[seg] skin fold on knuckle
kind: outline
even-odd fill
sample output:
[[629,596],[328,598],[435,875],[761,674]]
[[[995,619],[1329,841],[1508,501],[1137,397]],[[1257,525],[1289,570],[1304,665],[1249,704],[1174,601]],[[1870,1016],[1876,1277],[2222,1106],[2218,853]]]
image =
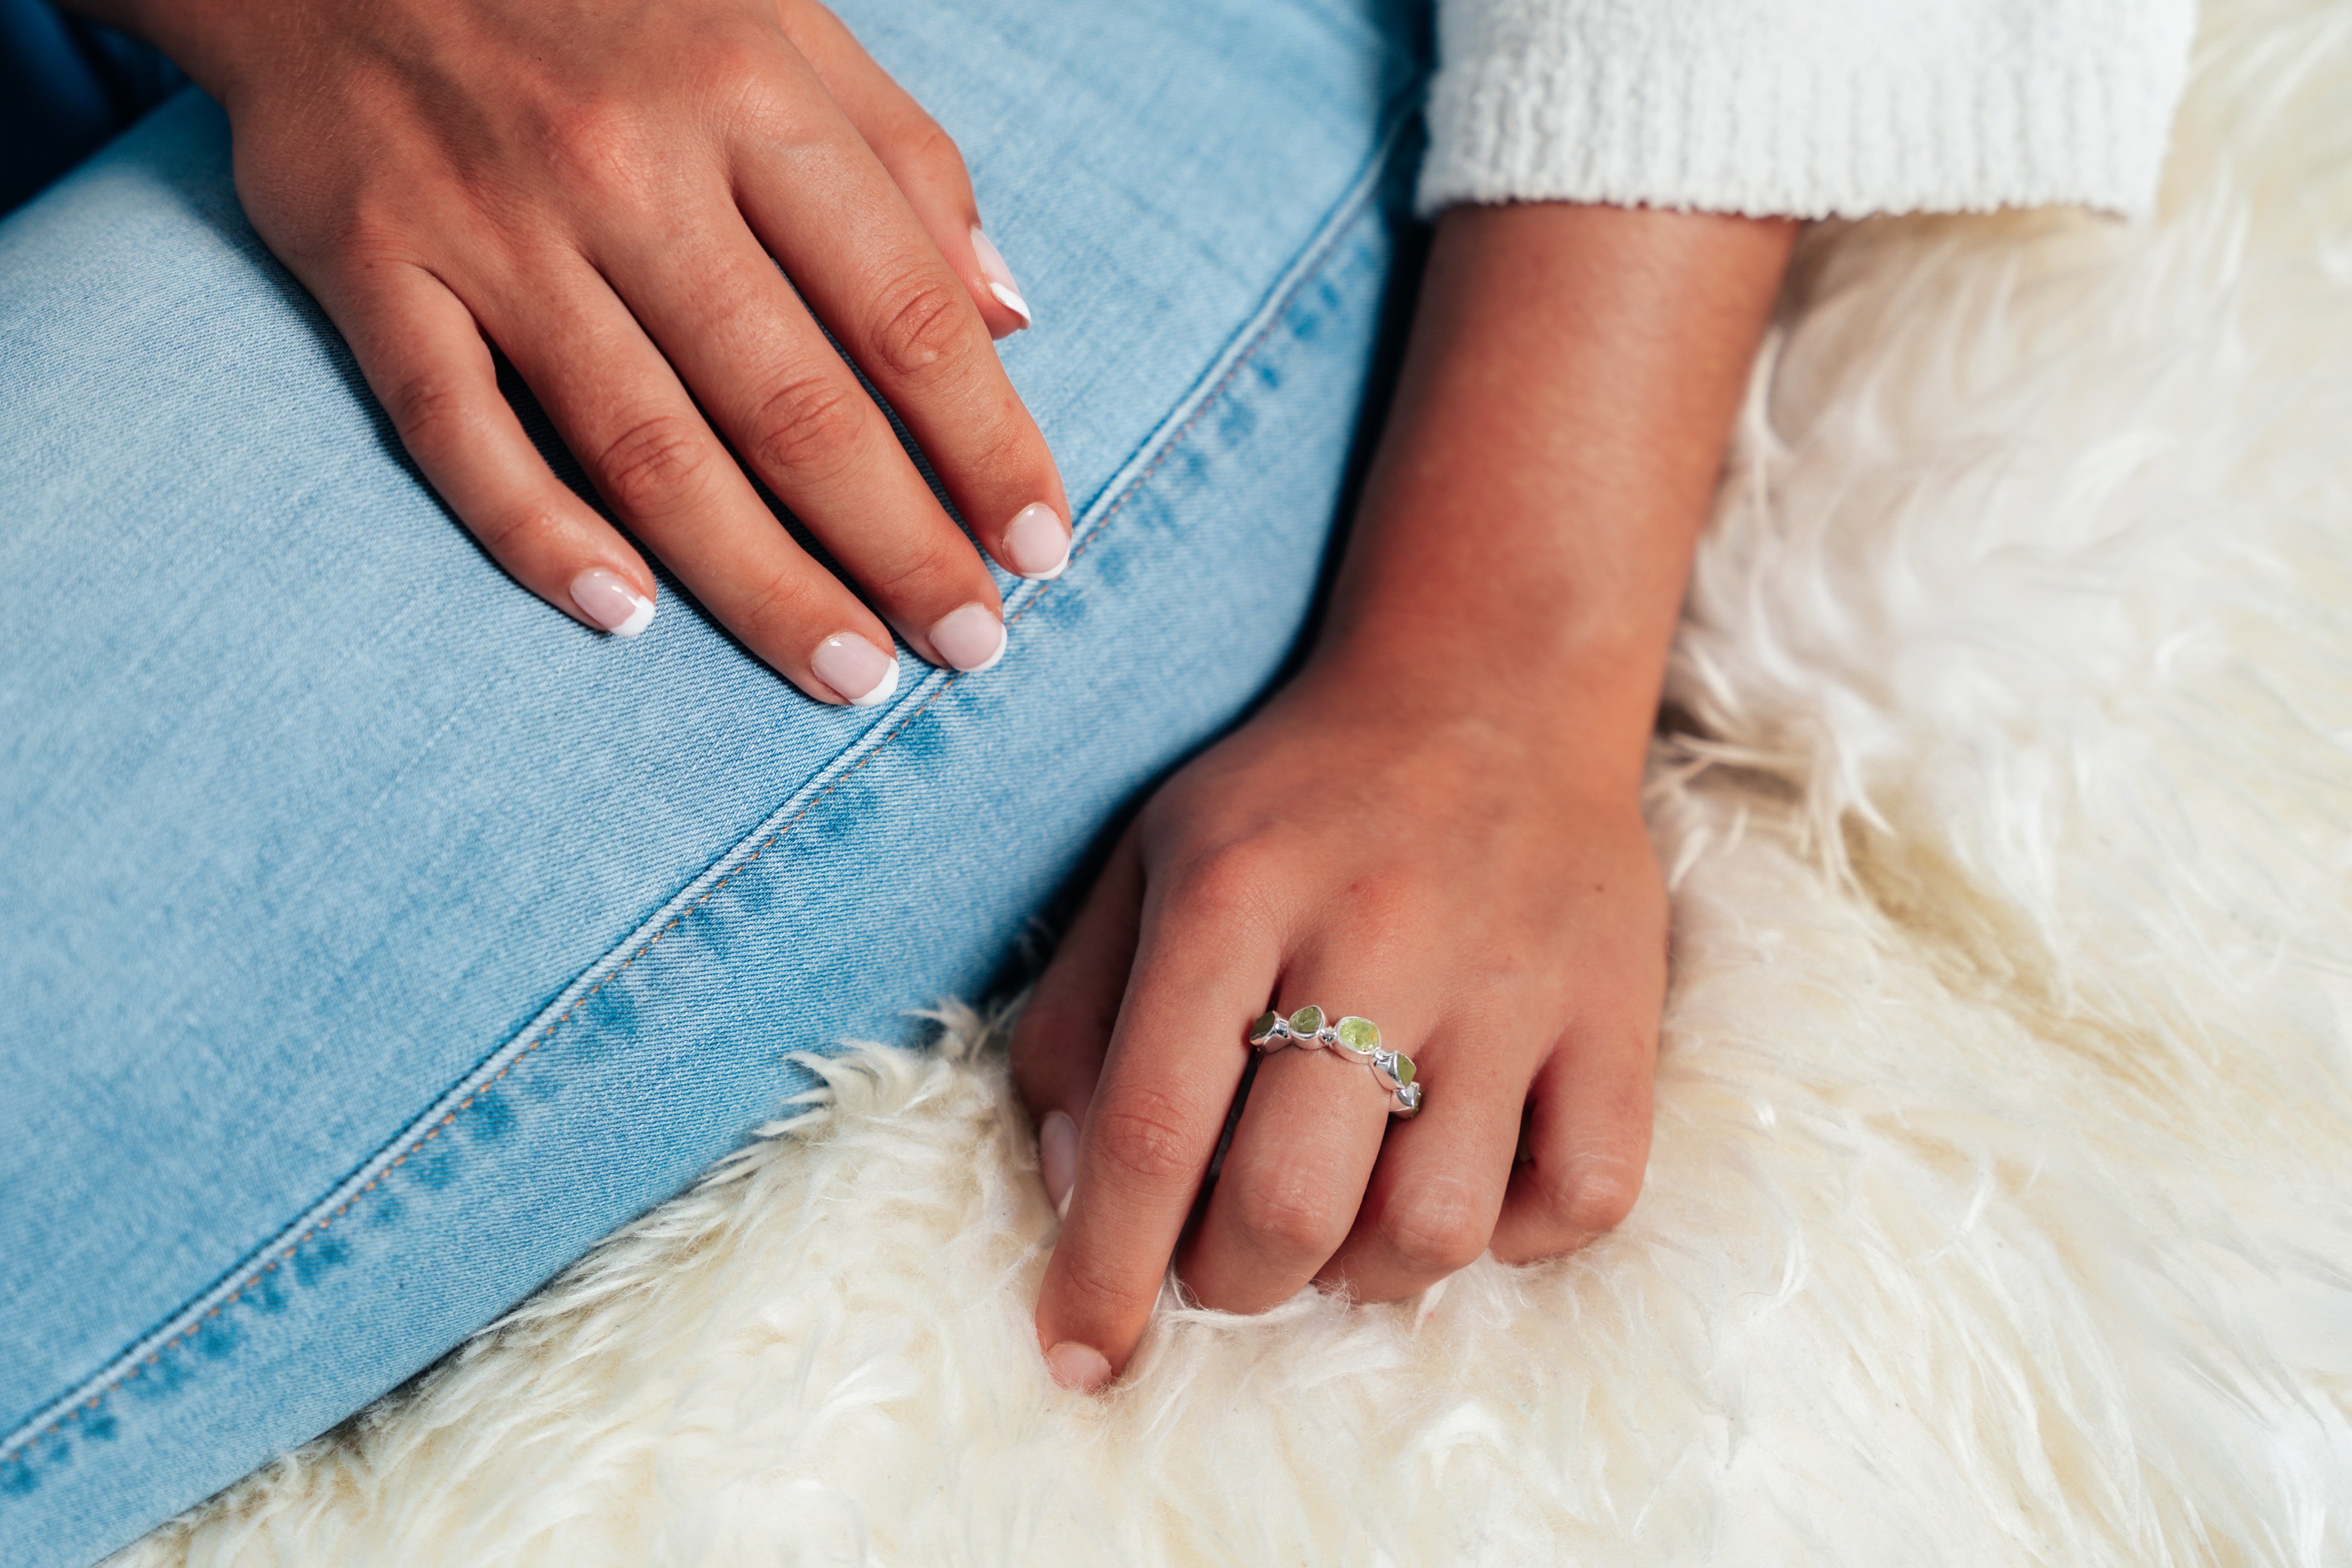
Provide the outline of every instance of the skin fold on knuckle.
[[592,468],[605,497],[618,512],[631,517],[660,517],[701,496],[710,460],[703,433],[684,417],[659,412],[639,419],[605,444]]
[[[1097,1249],[1076,1249],[1065,1245],[1055,1250],[1040,1315],[1058,1325],[1057,1338],[1073,1333],[1097,1341],[1112,1337],[1105,1329],[1123,1333],[1131,1322],[1148,1312],[1157,1295],[1161,1270],[1147,1265],[1122,1272],[1114,1259]],[[1116,1360],[1123,1346],[1097,1343],[1096,1347]]]
[[778,566],[727,617],[730,628],[774,667],[782,670],[799,668],[807,650],[803,645],[820,626],[848,625],[864,632],[863,615],[853,616],[845,606],[836,607],[828,602],[835,594],[830,577],[820,578],[793,561]]
[[1129,1089],[1114,1103],[1100,1105],[1088,1119],[1087,1138],[1097,1162],[1139,1190],[1167,1189],[1181,1184],[1187,1187],[1197,1177],[1199,1162],[1192,1137],[1185,1131],[1183,1109],[1157,1092]]
[[958,144],[930,115],[911,108],[898,123],[893,125],[889,133],[893,144],[892,160],[919,170],[952,192],[969,193],[969,175]]
[[1614,1151],[1587,1154],[1577,1157],[1564,1181],[1548,1196],[1554,1220],[1569,1234],[1589,1238],[1606,1234],[1621,1226],[1633,1211],[1643,1185],[1643,1171],[1633,1161]]
[[422,466],[433,471],[464,457],[488,428],[484,412],[461,376],[436,367],[405,378],[386,392],[382,400],[405,445]]
[[1270,1173],[1254,1173],[1236,1185],[1231,1196],[1230,1220],[1244,1249],[1256,1257],[1309,1269],[1331,1256],[1347,1236],[1355,1213],[1353,1202],[1335,1193],[1308,1173],[1284,1166]]
[[523,551],[527,546],[539,545],[538,555],[555,554],[563,540],[561,521],[543,508],[529,506],[505,507],[493,516],[469,520],[469,527],[485,549],[502,562]]
[[1391,1197],[1381,1212],[1379,1232],[1383,1247],[1406,1272],[1425,1282],[1452,1273],[1474,1261],[1486,1249],[1489,1237],[1487,1206],[1475,1194],[1456,1183],[1431,1181]]
[[957,280],[931,267],[921,267],[889,281],[877,292],[873,325],[868,336],[870,351],[880,366],[903,383],[928,385],[955,371],[958,352],[970,345],[971,301]]
[[862,392],[841,377],[821,373],[792,379],[770,391],[762,399],[751,423],[756,433],[751,448],[754,463],[762,472],[820,486],[838,480],[861,455],[869,408]]

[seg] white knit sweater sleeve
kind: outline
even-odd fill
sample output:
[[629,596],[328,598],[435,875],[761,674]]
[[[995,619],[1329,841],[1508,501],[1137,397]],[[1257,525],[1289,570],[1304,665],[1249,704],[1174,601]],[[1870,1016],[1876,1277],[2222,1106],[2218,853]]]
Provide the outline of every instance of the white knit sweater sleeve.
[[1431,141],[1418,194],[1425,214],[1459,202],[1561,200],[1800,216],[2077,204],[2137,214],[2151,204],[2191,41],[2194,0],[1439,0],[1439,67],[1427,107]]

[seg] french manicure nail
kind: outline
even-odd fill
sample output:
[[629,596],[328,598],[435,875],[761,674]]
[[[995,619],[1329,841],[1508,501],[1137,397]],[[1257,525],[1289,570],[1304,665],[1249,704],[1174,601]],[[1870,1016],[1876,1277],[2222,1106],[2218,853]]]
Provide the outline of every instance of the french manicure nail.
[[1013,518],[1003,536],[1004,551],[1014,571],[1024,579],[1049,581],[1059,577],[1068,563],[1072,533],[1051,506],[1039,502],[1024,507]]
[[811,656],[811,668],[815,676],[854,706],[871,707],[885,702],[895,693],[898,679],[898,661],[861,635],[842,632],[822,642]]
[[1074,1120],[1067,1113],[1056,1109],[1046,1113],[1041,1124],[1038,1135],[1041,1176],[1050,1200],[1059,1217],[1066,1218],[1077,1166],[1078,1131]]
[[929,631],[929,640],[941,659],[956,670],[974,674],[991,668],[1003,658],[1007,643],[1007,632],[999,615],[977,602],[965,605],[942,617]]
[[645,630],[656,614],[656,604],[631,587],[622,577],[608,570],[594,567],[579,574],[569,586],[572,599],[583,614],[610,633],[624,638],[634,638]]
[[1064,1342],[1054,1345],[1045,1357],[1050,1371],[1056,1383],[1066,1388],[1089,1393],[1097,1392],[1110,1380],[1110,1368],[1108,1361],[1099,1351],[1077,1342]]
[[1020,316],[1024,326],[1032,324],[1034,318],[1009,267],[999,250],[976,225],[970,233],[975,256],[989,285],[990,291],[1002,304]]

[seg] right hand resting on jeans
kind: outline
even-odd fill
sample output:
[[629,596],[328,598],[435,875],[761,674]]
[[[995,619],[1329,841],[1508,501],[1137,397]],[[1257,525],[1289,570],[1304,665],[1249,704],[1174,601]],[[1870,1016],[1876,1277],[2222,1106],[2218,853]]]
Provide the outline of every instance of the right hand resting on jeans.
[[979,228],[972,191],[956,147],[816,0],[107,0],[81,6],[152,38],[225,105],[234,125],[236,186],[257,232],[335,319],[417,464],[488,551],[530,590],[588,624],[634,634],[650,615],[655,580],[631,544],[553,476],[498,390],[490,343],[516,366],[617,517],[755,653],[820,701],[879,701],[896,682],[890,633],[858,598],[794,543],[757,494],[746,467],[801,517],[919,655],[963,670],[993,663],[1005,635],[995,582],[817,325],[821,319],[904,419],[983,546],[1012,572],[1050,576],[1067,554],[1067,501],[1045,441],[1003,373],[990,340],[1027,325],[1026,305]]

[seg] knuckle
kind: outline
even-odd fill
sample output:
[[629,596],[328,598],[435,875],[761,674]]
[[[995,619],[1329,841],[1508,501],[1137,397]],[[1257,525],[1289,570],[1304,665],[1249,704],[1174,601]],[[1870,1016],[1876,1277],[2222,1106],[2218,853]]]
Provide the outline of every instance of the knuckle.
[[612,99],[591,96],[567,101],[546,114],[544,134],[554,166],[593,189],[633,191],[641,188],[650,160],[646,127],[636,110]]
[[546,513],[530,507],[516,507],[474,522],[471,528],[481,545],[493,558],[503,561],[532,536],[548,530],[551,520]]
[[750,591],[730,617],[730,624],[754,646],[762,649],[782,649],[808,617],[812,606],[808,585],[799,573],[788,567],[772,571],[764,581]]
[[767,395],[755,416],[754,458],[762,470],[819,482],[838,475],[856,455],[865,417],[861,394],[843,379],[819,374],[786,382]]
[[1082,1315],[1116,1316],[1137,1305],[1148,1305],[1147,1291],[1155,1296],[1160,1283],[1157,1270],[1148,1273],[1149,1284],[1141,1284],[1117,1268],[1111,1260],[1097,1250],[1082,1251],[1066,1247],[1055,1253],[1055,1266],[1061,1270],[1063,1290],[1080,1305]]
[[911,162],[925,167],[940,171],[959,179],[968,178],[960,148],[951,136],[929,115],[917,111],[917,122],[907,136],[905,155]]
[[884,366],[901,378],[919,378],[950,359],[965,339],[967,298],[950,281],[928,271],[898,280],[882,290],[872,340],[875,354]]
[[1393,1199],[1382,1217],[1381,1231],[1388,1245],[1410,1268],[1433,1275],[1449,1274],[1471,1263],[1485,1250],[1489,1238],[1485,1207],[1468,1189],[1454,1184],[1432,1181]]
[[438,370],[430,370],[410,377],[394,387],[384,398],[385,408],[412,454],[428,469],[457,455],[482,428],[481,412],[459,380]]
[[689,421],[673,414],[656,413],[640,420],[606,445],[593,469],[606,497],[617,510],[629,517],[660,516],[697,492],[704,482],[709,459],[701,434]]
[[1120,1103],[1100,1107],[1091,1117],[1095,1153],[1107,1165],[1137,1185],[1165,1186],[1191,1179],[1195,1174],[1192,1141],[1183,1131],[1183,1119],[1177,1107],[1150,1094],[1130,1094]]
[[1320,1260],[1330,1256],[1346,1236],[1353,1218],[1352,1208],[1307,1181],[1286,1176],[1251,1182],[1234,1193],[1233,1221],[1254,1249],[1268,1256]]
[[877,600],[888,601],[920,596],[923,585],[952,580],[960,565],[974,559],[960,534],[948,538],[908,543],[893,563],[868,569],[859,580]]
[[1631,1214],[1642,1187],[1643,1173],[1637,1166],[1614,1153],[1593,1153],[1578,1157],[1546,1193],[1546,1206],[1559,1229],[1580,1238],[1596,1237],[1615,1229]]
[[1269,855],[1246,844],[1231,844],[1210,850],[1193,858],[1179,873],[1178,888],[1192,915],[1225,926],[1255,927],[1266,919],[1269,888],[1281,883],[1280,869]]

